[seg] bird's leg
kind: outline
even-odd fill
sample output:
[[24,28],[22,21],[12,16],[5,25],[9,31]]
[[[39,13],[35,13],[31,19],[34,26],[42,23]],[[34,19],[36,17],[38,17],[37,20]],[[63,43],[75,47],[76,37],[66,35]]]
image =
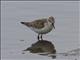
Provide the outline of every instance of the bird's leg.
[[40,35],[39,33],[37,38],[38,38],[39,41],[39,35]]
[[41,33],[41,40],[43,40],[42,35]]

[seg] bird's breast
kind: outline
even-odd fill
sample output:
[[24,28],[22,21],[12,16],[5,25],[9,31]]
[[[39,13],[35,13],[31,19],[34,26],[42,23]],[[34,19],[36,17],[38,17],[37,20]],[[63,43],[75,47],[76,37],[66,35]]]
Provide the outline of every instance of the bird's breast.
[[31,29],[37,33],[41,34],[45,34],[51,31],[53,28],[52,24],[44,24],[46,25],[42,28],[40,29],[32,28],[31,26]]

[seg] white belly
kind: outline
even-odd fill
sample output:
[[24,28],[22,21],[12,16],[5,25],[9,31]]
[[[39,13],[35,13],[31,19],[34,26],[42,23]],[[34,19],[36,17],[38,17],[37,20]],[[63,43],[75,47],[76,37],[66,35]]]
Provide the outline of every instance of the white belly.
[[52,24],[46,24],[44,28],[40,29],[32,28],[31,29],[37,33],[41,34],[45,34],[51,31],[53,28]]

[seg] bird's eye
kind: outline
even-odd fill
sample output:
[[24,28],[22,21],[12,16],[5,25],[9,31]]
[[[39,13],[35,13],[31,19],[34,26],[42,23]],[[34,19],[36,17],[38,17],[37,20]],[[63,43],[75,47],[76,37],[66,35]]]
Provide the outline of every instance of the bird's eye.
[[54,25],[54,23],[51,24]]

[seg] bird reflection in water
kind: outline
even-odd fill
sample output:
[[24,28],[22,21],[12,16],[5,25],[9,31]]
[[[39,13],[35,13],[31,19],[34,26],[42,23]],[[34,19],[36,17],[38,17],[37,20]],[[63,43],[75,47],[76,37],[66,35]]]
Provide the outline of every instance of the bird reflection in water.
[[[31,46],[24,50],[22,51],[29,51],[30,53],[34,53],[45,56],[48,56],[48,54],[56,54],[56,50],[54,44],[53,45],[50,41],[44,40],[40,40],[36,42],[31,45]],[[56,58],[56,56],[52,56],[52,58]]]

